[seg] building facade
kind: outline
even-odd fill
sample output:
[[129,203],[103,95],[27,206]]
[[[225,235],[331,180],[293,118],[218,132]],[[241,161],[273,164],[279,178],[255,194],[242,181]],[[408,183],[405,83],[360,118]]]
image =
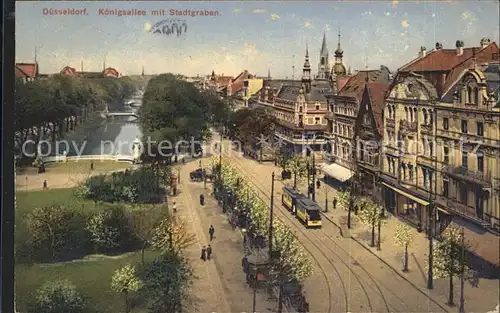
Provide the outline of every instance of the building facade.
[[353,152],[355,147],[355,135],[357,131],[356,127],[360,125],[357,121],[360,110],[360,106],[366,85],[375,82],[388,85],[391,80],[391,74],[387,67],[383,66],[378,70],[360,71],[353,75],[341,89],[337,92],[330,93],[326,96],[328,104],[328,112],[326,116],[328,120],[328,132],[327,130],[328,144],[325,150],[325,157],[330,164],[322,168],[326,175],[342,183],[348,181],[356,171],[356,163]]
[[63,75],[66,75],[75,77],[94,78],[113,77],[117,78],[120,77],[120,73],[115,69],[110,67],[106,67],[104,63],[103,66],[103,70],[99,72],[89,72],[83,71],[83,62],[81,66],[81,71],[77,71],[75,68],[69,66],[65,66],[59,73]]
[[36,62],[34,63],[16,63],[15,66],[15,77],[20,80],[24,82],[29,82],[33,81],[38,78],[40,76],[38,63]]

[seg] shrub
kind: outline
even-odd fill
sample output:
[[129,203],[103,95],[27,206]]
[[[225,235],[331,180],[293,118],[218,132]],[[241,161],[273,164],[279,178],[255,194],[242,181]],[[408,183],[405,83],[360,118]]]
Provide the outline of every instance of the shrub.
[[96,252],[105,252],[103,253],[123,251],[128,248],[133,241],[133,239],[129,230],[128,223],[125,213],[122,207],[117,206],[117,207],[108,208],[101,212],[94,214],[88,221],[86,228],[89,233],[91,242]]
[[56,281],[51,281],[46,283],[37,291],[36,304],[36,313],[61,313],[63,312],[80,313],[84,312],[86,308],[85,302],[82,296],[77,291],[75,286],[67,280],[60,280]]

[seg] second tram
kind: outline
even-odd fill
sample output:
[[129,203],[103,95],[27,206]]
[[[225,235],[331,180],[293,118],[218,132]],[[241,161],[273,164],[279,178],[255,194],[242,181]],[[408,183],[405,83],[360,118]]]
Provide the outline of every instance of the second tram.
[[291,187],[287,186],[283,186],[282,202],[283,206],[293,213],[296,213],[296,204],[298,199],[306,198],[306,196]]
[[306,227],[321,227],[322,224],[321,219],[321,215],[320,211],[321,209],[318,204],[314,201],[308,198],[297,199],[296,208],[296,214],[299,220],[300,220],[304,223]]

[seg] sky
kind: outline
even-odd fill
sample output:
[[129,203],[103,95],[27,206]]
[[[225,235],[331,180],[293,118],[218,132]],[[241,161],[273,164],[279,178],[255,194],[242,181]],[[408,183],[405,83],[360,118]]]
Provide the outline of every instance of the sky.
[[[340,30],[345,65],[353,70],[376,69],[383,65],[395,70],[416,57],[421,46],[431,50],[439,40],[445,48],[454,48],[457,40],[465,41],[465,47],[478,46],[482,36],[499,43],[499,14],[498,1],[453,0],[449,1],[348,1],[301,2],[295,1],[196,2],[102,1],[84,2],[16,1],[16,62],[33,62],[36,53],[41,73],[57,73],[66,65],[80,70],[82,61],[84,71],[101,71],[105,60],[106,67],[114,67],[124,75],[140,74],[143,67],[146,74],[156,74],[170,72],[193,76],[210,74],[213,70],[218,74],[234,76],[246,69],[259,76],[267,76],[269,70],[273,78],[300,78],[307,44],[309,50],[312,73],[316,73],[322,39],[325,32],[331,63],[337,44],[337,35]],[[183,21],[187,26],[187,31],[179,36],[156,34],[150,31],[150,26],[166,19]],[[99,9],[146,10],[146,16],[105,16],[99,14]],[[87,9],[86,15],[72,16],[43,15],[43,9],[64,9]],[[217,11],[218,16],[169,16],[170,10],[206,10]],[[152,16],[151,10],[165,9],[165,16]]]

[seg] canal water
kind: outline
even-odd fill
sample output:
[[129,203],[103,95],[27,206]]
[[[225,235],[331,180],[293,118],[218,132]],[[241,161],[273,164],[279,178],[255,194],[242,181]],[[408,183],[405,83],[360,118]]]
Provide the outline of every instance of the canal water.
[[[133,156],[133,150],[134,140],[142,138],[142,132],[135,116],[113,116],[106,119],[102,119],[100,124],[96,123],[94,127],[85,127],[85,131],[78,138],[58,141],[51,154],[55,154],[71,156],[100,155],[116,155]],[[132,112],[136,113],[142,103],[142,98],[134,97],[124,101],[124,109],[120,112]]]

